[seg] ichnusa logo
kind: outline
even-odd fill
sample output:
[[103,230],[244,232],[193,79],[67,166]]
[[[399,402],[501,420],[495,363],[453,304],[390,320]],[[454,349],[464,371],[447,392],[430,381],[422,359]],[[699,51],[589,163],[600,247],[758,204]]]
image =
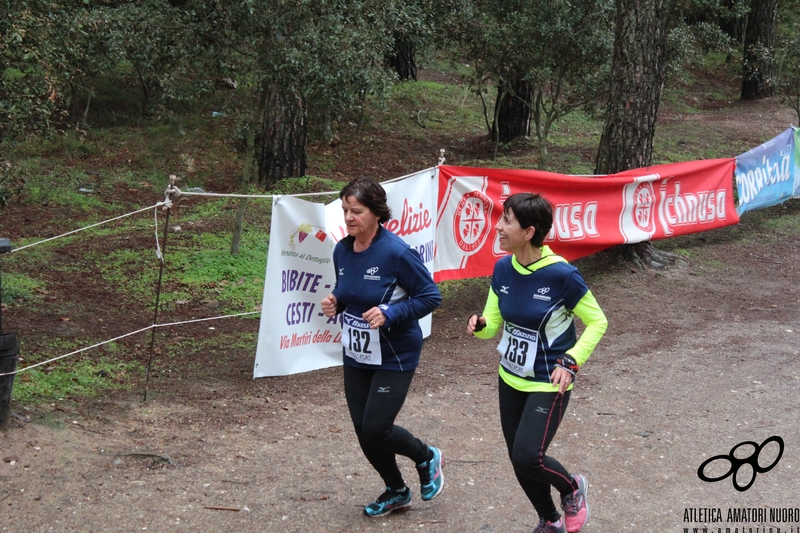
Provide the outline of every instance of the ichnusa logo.
[[638,177],[624,187],[622,195],[622,209],[620,213],[619,228],[626,244],[648,241],[655,237],[659,225],[664,236],[668,237],[673,235],[678,226],[699,227],[727,218],[726,207],[727,189],[714,189],[702,191],[682,190],[681,181],[670,178],[662,178],[658,173]]
[[[766,473],[776,466],[782,456],[784,449],[784,443],[781,437],[773,436],[758,444],[752,441],[741,442],[732,448],[728,455],[718,455],[710,458],[702,463],[698,469],[698,477],[703,481],[710,483],[720,481],[732,475],[732,482],[735,489],[740,492],[747,491],[754,483],[758,473]],[[760,454],[771,441],[777,443],[778,447],[777,454],[771,463],[762,466],[759,461]],[[740,468],[748,464],[752,470],[752,475],[749,481],[743,485],[738,482],[737,478]],[[712,465],[711,472],[713,477],[709,477],[706,473],[706,468],[716,462],[722,462],[730,465],[727,471],[719,475],[715,475],[716,468]],[[749,456],[742,458],[736,457],[737,450],[747,446],[753,447],[753,451]]]

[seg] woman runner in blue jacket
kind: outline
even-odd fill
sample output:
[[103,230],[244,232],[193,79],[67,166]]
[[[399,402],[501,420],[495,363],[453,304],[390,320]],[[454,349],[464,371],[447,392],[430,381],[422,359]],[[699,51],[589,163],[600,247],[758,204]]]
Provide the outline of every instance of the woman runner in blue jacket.
[[376,500],[365,507],[367,516],[379,516],[411,507],[411,494],[397,465],[397,455],[408,457],[415,463],[419,475],[421,499],[431,500],[442,491],[444,461],[440,450],[428,445],[394,422],[404,402],[419,361],[423,339],[418,320],[430,313],[441,304],[441,294],[417,252],[383,226],[391,217],[384,188],[372,178],[358,178],[345,185],[340,194],[348,236],[337,243],[333,256],[336,278],[335,289],[320,302],[324,313],[328,318],[342,313],[343,375],[346,401],[360,446],[366,457],[384,481],[386,489]]
[[[575,375],[589,357],[607,328],[607,320],[578,270],[542,244],[553,223],[552,207],[549,201],[537,194],[521,193],[510,196],[504,203],[504,210],[496,225],[501,249],[511,254],[496,262],[486,304],[482,314],[471,315],[466,333],[488,340],[500,332],[499,401],[501,424],[509,455],[518,481],[541,519],[533,533],[574,533],[580,530],[589,518],[589,508],[586,501],[588,483],[584,475],[572,475],[556,459],[545,454],[566,410]],[[561,495],[563,518],[556,508],[551,495],[551,487],[555,487]],[[573,315],[578,316],[585,325],[584,333],[577,340]]]

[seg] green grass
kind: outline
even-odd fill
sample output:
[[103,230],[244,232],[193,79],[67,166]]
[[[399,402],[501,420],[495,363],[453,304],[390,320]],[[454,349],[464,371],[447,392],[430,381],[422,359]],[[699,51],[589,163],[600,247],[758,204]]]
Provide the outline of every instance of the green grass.
[[457,280],[449,280],[438,283],[438,287],[442,296],[443,300],[458,300],[462,294],[475,292],[482,293],[487,292],[490,282],[490,278],[486,277],[467,279]]
[[106,357],[95,360],[83,360],[64,365],[53,364],[52,367],[37,367],[17,374],[13,388],[14,401],[24,404],[37,403],[58,400],[68,397],[95,397],[105,390],[126,388],[130,386],[129,375],[143,371],[140,364],[133,362],[119,362]]
[[[220,311],[230,313],[255,310],[261,303],[269,237],[267,232],[248,226],[243,233],[240,254],[230,255],[230,235],[225,232],[218,233],[182,231],[179,237],[173,234],[163,252],[165,260],[162,291],[160,300],[162,309],[170,310],[179,302],[194,300],[217,300],[221,305]],[[155,252],[154,239],[152,247],[144,249],[134,248],[120,248],[86,255],[95,264],[101,273],[103,283],[115,289],[122,299],[128,303],[152,301],[156,290],[160,264]]]
[[[764,220],[764,227],[778,238],[787,237],[796,237],[800,236],[800,215],[791,213],[783,214],[781,209],[781,214],[776,217],[772,217]],[[742,216],[746,216],[750,213],[746,213]],[[791,206],[785,206],[787,209]]]
[[448,74],[457,77],[465,77],[470,75],[474,72],[468,63],[460,62],[455,62],[447,53],[431,50],[422,50],[417,58],[419,68],[424,68]]
[[181,283],[186,286],[188,294],[196,294],[201,292],[215,296],[223,305],[224,311],[230,313],[251,311],[260,308],[263,292],[268,244],[268,234],[251,229],[243,234],[240,252],[235,256],[230,254],[230,237],[206,233],[197,235],[185,249],[179,250],[170,255],[171,264],[182,272]]
[[46,292],[46,285],[43,281],[33,278],[22,273],[9,273],[2,276],[2,304],[8,304],[19,303],[26,300],[31,301],[41,301],[43,293]]
[[[157,374],[163,375],[175,372],[192,379],[201,379],[213,376],[217,367],[228,364],[230,360],[223,354],[238,351],[255,353],[257,342],[257,333],[237,333],[235,334],[222,334],[207,338],[189,337],[184,337],[177,341],[170,341],[164,336],[158,336],[157,341],[160,346],[164,346],[163,352],[152,366],[152,370]],[[214,358],[214,362],[209,363],[207,355],[211,353],[221,353],[220,357]]]
[[383,109],[385,118],[381,123],[382,133],[402,134],[418,140],[428,138],[436,133],[457,132],[463,136],[471,136],[486,133],[482,111],[476,96],[465,87],[428,81],[398,84],[394,86],[390,99]]
[[667,128],[661,128],[657,130],[654,142],[654,157],[653,164],[663,164],[706,159],[729,158],[738,156],[754,147],[744,142],[729,132],[716,129],[708,124],[698,120],[677,120]]
[[145,299],[149,301],[156,285],[159,266],[157,258],[152,250],[120,248],[106,252],[93,252],[87,255],[87,259],[93,260],[100,271],[104,282],[110,286],[116,287],[118,292],[125,296],[130,301]]

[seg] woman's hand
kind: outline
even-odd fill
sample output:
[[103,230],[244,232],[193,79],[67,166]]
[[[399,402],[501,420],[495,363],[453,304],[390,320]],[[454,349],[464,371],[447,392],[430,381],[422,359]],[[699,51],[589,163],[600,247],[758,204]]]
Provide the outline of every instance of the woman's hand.
[[381,309],[376,306],[363,313],[362,316],[363,319],[369,322],[371,329],[376,329],[384,325],[386,321],[386,319]]
[[556,366],[551,374],[551,383],[559,388],[558,393],[563,394],[567,389],[572,382],[574,378],[573,374],[568,371],[562,367]]
[[322,299],[321,303],[321,307],[323,312],[326,317],[330,318],[336,315],[336,311],[338,306],[338,302],[335,296],[332,293]]
[[467,332],[470,335],[474,334],[475,331],[479,331],[486,326],[486,321],[484,317],[476,314],[474,314],[468,319]]

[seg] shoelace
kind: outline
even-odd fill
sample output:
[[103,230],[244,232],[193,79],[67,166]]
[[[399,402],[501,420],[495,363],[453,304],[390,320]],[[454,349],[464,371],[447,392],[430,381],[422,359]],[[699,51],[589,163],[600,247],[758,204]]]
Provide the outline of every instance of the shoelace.
[[564,497],[564,511],[569,514],[574,514],[579,511],[580,503],[580,495],[575,490],[571,495]]
[[533,533],[551,533],[557,530],[551,528],[552,523],[542,518]]
[[422,484],[427,484],[431,483],[431,475],[430,471],[431,461],[426,462],[421,465],[415,465],[420,474],[421,481],[425,482]]

